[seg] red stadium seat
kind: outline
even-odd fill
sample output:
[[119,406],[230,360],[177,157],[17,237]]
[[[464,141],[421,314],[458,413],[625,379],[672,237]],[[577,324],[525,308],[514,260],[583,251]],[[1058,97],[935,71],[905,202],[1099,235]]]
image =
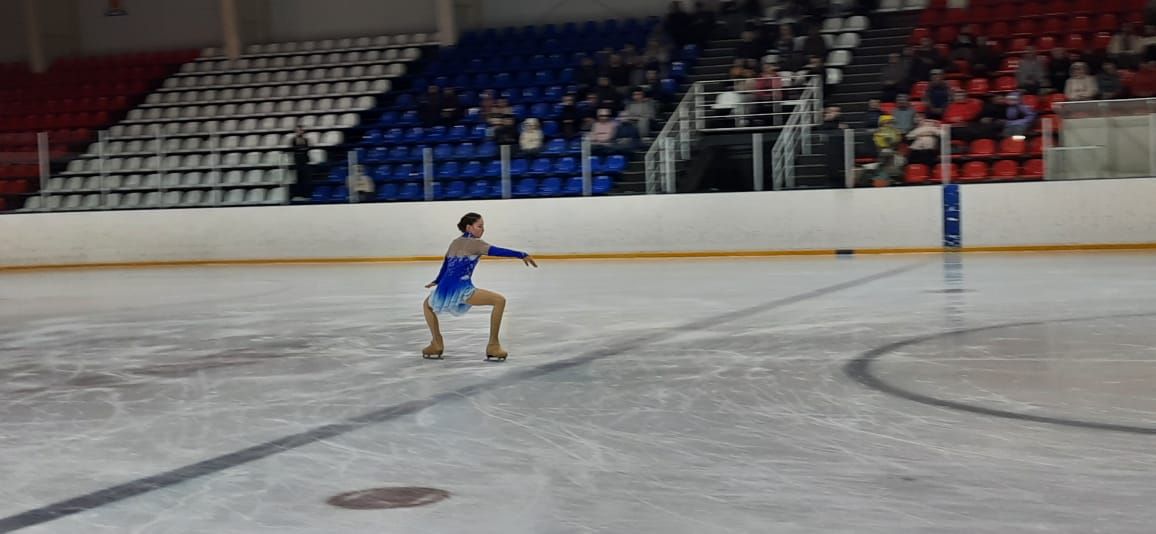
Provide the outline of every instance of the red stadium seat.
[[1042,52],[1047,52],[1055,48],[1055,38],[1049,35],[1044,36],[1040,37],[1037,43],[1037,49]]
[[1018,68],[1020,60],[1018,56],[1005,57],[1001,62],[999,70],[1000,73],[1014,73]]
[[1009,92],[1017,89],[1017,83],[1015,78],[1011,76],[1002,76],[998,78],[997,77],[995,90],[1001,92]]
[[1028,143],[1027,152],[1032,155],[1037,156],[1041,155],[1043,151],[1043,137],[1035,137]]
[[1019,156],[1024,154],[1025,150],[1025,143],[1023,139],[1017,139],[1013,137],[1007,137],[1000,144],[999,151],[999,155],[1004,156]]
[[1097,18],[1095,29],[1096,31],[1107,32],[1118,31],[1120,28],[1120,23],[1118,17],[1113,13],[1105,13]]
[[959,175],[958,167],[954,164],[945,165],[941,163],[936,165],[933,169],[929,179],[934,182],[942,182],[942,179],[945,168],[949,177],[949,181],[956,181]]
[[1023,176],[1029,178],[1042,178],[1044,174],[1043,160],[1039,159],[1032,159],[1025,162],[1023,170]]
[[913,85],[910,95],[912,99],[921,99],[925,93],[929,82],[924,81],[920,81]]
[[1080,50],[1084,50],[1085,44],[1084,37],[1080,34],[1069,34],[1065,41],[1065,48],[1069,49]]
[[1091,28],[1089,17],[1081,15],[1072,18],[1069,25],[1069,32],[1074,33],[1082,33],[1089,32]]
[[1013,160],[1000,160],[993,165],[992,170],[992,176],[1001,179],[1007,179],[1019,177],[1019,166],[1017,162]]
[[959,33],[958,27],[953,26],[943,26],[938,29],[935,34],[935,42],[938,44],[945,44],[950,43],[955,40]]
[[1110,44],[1112,36],[1111,32],[1097,32],[1093,39],[1093,49],[1099,51],[1106,50]]
[[1035,19],[1020,18],[1015,23],[1013,33],[1020,36],[1035,36],[1038,32],[1038,25]]
[[1028,37],[1017,37],[1010,40],[1009,52],[1014,53],[1024,52],[1032,42],[1032,38]]
[[1001,21],[992,23],[988,28],[986,34],[990,39],[1001,40],[1010,37],[1011,33],[1008,21]]
[[1027,94],[1021,96],[1022,103],[1033,109],[1038,110],[1038,97],[1035,95]]
[[908,184],[923,184],[928,182],[929,178],[929,170],[927,166],[922,164],[910,164],[905,168],[904,182]]
[[923,38],[928,37],[932,37],[929,29],[925,27],[916,27],[913,31],[911,36],[910,41],[913,44],[919,43]]
[[972,96],[978,96],[987,94],[990,89],[988,80],[984,78],[973,78],[968,82],[967,89],[968,94]]
[[985,180],[988,176],[989,169],[987,164],[981,161],[972,161],[964,164],[962,171],[962,176],[960,177],[960,181],[964,182]]
[[989,157],[994,155],[996,147],[994,141],[990,139],[979,139],[972,142],[969,148],[969,155],[975,157]]

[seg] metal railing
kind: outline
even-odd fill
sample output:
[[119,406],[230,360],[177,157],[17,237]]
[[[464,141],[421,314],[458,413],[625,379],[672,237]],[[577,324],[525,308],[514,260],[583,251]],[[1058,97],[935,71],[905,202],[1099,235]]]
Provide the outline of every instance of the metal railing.
[[822,91],[813,90],[822,83],[818,75],[797,75],[787,72],[771,79],[759,78],[710,81],[696,83],[698,98],[694,101],[698,116],[704,118],[700,123],[701,131],[736,131],[774,129],[786,126],[791,116],[800,108],[822,109]]
[[690,159],[692,146],[697,132],[702,127],[702,117],[698,114],[696,102],[700,102],[702,98],[699,85],[694,83],[678,105],[644,156],[644,163],[647,194],[666,193],[676,193],[677,164]]
[[[1058,180],[1143,177],[1156,176],[1156,98],[1056,102],[1053,107],[1057,116],[1043,119],[1044,141],[1043,147],[1045,180]],[[1059,129],[1058,143],[1052,144],[1052,129]]]
[[810,154],[810,143],[811,129],[821,122],[822,106],[820,81],[817,76],[812,76],[799,98],[772,149],[772,188],[776,190],[795,187],[795,155],[801,153]]

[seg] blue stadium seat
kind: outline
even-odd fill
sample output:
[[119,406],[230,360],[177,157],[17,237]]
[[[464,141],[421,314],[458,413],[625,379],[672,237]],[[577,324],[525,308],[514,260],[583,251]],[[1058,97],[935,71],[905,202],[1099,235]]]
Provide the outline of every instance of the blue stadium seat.
[[479,146],[477,153],[478,158],[490,158],[497,157],[499,153],[497,144],[491,141],[487,141]]
[[582,177],[572,177],[566,181],[563,193],[568,196],[580,196],[582,193]]
[[479,161],[473,160],[475,161],[470,161],[465,164],[462,169],[460,175],[463,179],[472,180],[481,178],[483,170],[482,163]]
[[560,128],[557,122],[548,120],[542,123],[543,135],[548,138],[553,138],[558,136],[560,132]]
[[560,196],[562,193],[562,179],[558,177],[548,177],[540,182],[537,195],[547,197]]
[[364,146],[374,146],[382,144],[384,141],[384,134],[379,130],[374,129],[367,132],[363,137],[360,144]]
[[471,159],[477,156],[475,146],[472,142],[465,142],[460,144],[455,148],[454,157],[460,159]]
[[405,132],[404,139],[403,137],[404,142],[411,143],[416,143],[421,142],[424,138],[425,134],[423,128],[419,127],[414,127]]
[[533,175],[544,175],[551,172],[552,164],[551,160],[547,158],[537,158],[530,166],[529,173]]
[[437,143],[445,140],[447,136],[447,129],[443,126],[436,126],[426,130],[423,140],[427,142]]
[[384,147],[378,146],[370,150],[369,150],[365,157],[365,162],[373,164],[380,164],[389,161],[389,151]]
[[332,192],[331,188],[327,186],[318,186],[312,190],[311,201],[314,203],[324,203],[328,202]]
[[406,109],[414,107],[415,103],[414,97],[412,95],[405,93],[399,95],[395,101],[395,107],[399,109]]
[[447,185],[444,194],[444,198],[450,200],[455,200],[464,198],[466,195],[466,183],[462,181],[454,181]]
[[444,160],[453,158],[454,151],[453,146],[448,144],[438,144],[434,149],[433,156],[435,160]]
[[518,158],[511,161],[510,166],[510,175],[513,177],[519,177],[529,173],[529,162],[525,159]]
[[414,165],[409,163],[403,163],[405,164],[396,165],[393,170],[392,179],[396,181],[405,181],[410,179],[414,174]]
[[452,127],[447,135],[447,140],[451,141],[458,142],[462,141],[466,139],[468,135],[468,131],[466,126],[458,124]]
[[545,119],[551,117],[551,110],[549,105],[545,103],[538,103],[533,105],[530,111],[530,116],[535,117],[541,119]]
[[480,109],[476,108],[469,108],[463,118],[462,122],[466,124],[475,124],[479,123],[483,121],[483,117],[481,115]]
[[420,200],[424,198],[423,190],[421,185],[415,182],[409,182],[402,186],[398,195],[398,200],[409,201],[413,201]]
[[393,201],[397,200],[399,192],[398,185],[393,183],[386,183],[378,187],[376,197],[380,201]]
[[526,178],[520,180],[515,184],[512,196],[520,198],[532,197],[536,194],[538,187],[538,181],[533,178]]
[[404,112],[397,123],[400,126],[411,126],[419,124],[420,122],[416,111],[412,110]]
[[603,159],[598,156],[593,156],[593,155],[589,157],[589,165],[591,169],[591,172],[596,174],[605,172],[604,167]]
[[528,87],[522,90],[522,98],[524,102],[531,103],[536,102],[541,99],[541,94],[540,90],[535,87]]
[[486,165],[483,174],[484,177],[489,178],[499,178],[501,175],[501,164],[500,160],[490,160]]
[[489,183],[485,181],[475,181],[470,186],[464,198],[475,199],[483,199],[489,197],[489,195],[491,188]]
[[390,150],[386,161],[397,163],[407,161],[409,157],[409,149],[404,146],[396,146]]
[[[442,183],[436,182],[432,184],[433,200],[442,200],[446,199],[445,192],[446,194],[446,189]],[[422,192],[424,200],[424,188]]]
[[376,182],[382,182],[387,181],[391,178],[393,170],[391,166],[387,165],[381,165],[374,168],[371,175],[373,180]]
[[568,144],[567,148],[567,152],[571,154],[580,154],[582,149],[582,139],[572,139]]
[[399,128],[392,128],[385,132],[384,131],[382,142],[386,144],[395,144],[401,142],[404,136],[403,130]]
[[525,119],[527,115],[527,111],[524,105],[519,104],[511,106],[512,113],[519,122]]
[[605,168],[607,173],[615,174],[619,174],[625,171],[627,165],[627,161],[625,157],[621,155],[616,154],[606,157]]
[[488,134],[488,127],[484,124],[479,124],[474,126],[470,134],[470,138],[476,141],[483,141],[487,138]]
[[435,176],[436,180],[449,180],[456,179],[460,174],[459,162],[454,161],[450,161],[437,166]]
[[609,176],[601,175],[593,178],[592,189],[592,193],[596,195],[604,195],[610,192],[613,187],[613,181]]
[[333,203],[337,203],[348,202],[349,198],[349,192],[347,186],[341,185],[334,188],[331,193],[329,201]]
[[379,119],[379,123],[383,126],[388,126],[396,124],[399,120],[399,114],[394,111],[386,111],[381,115]]
[[549,155],[561,155],[566,152],[566,143],[564,139],[553,139],[545,145],[543,153]]
[[579,172],[578,164],[576,159],[572,157],[564,157],[557,160],[554,169],[557,174],[566,175],[572,175]]
[[334,167],[328,175],[328,182],[335,183],[346,183],[348,176],[348,169],[345,167]]

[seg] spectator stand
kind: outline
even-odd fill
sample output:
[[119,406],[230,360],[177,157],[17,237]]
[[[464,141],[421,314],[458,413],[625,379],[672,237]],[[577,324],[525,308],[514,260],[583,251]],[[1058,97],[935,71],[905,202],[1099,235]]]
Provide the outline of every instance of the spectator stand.
[[[360,140],[346,144],[351,150],[347,156],[330,163],[328,181],[312,195],[314,202],[339,202],[358,168],[374,182],[375,201],[399,201],[608,194],[636,151],[641,135],[587,148],[584,134],[565,130],[563,96],[595,91],[583,85],[583,60],[594,60],[593,69],[604,72],[614,54],[642,53],[650,47],[659,22],[654,18],[645,20],[630,19],[484,30],[466,33],[457,47],[446,47],[408,89],[395,94],[391,102],[371,112],[379,117],[375,124],[365,126]],[[675,92],[697,50],[692,47],[674,54],[658,67],[668,75],[651,85],[655,93]],[[528,118],[538,120],[542,134],[539,148],[527,150],[518,145]],[[493,122],[500,114],[513,119],[508,143]],[[574,106],[580,113],[592,113],[599,109],[579,100]],[[623,98],[631,86],[616,87],[607,98]],[[626,132],[621,116],[614,124],[619,133]],[[508,109],[495,107],[503,101],[509,104]]]
[[30,195],[36,195],[42,184],[40,165],[47,167],[65,161],[80,147],[92,141],[94,131],[107,126],[180,65],[194,56],[195,50],[58,59],[46,72],[39,74],[29,72],[24,64],[0,64],[0,210],[20,208]]
[[81,210],[281,204],[290,202],[288,187],[299,179],[292,159],[286,153],[291,132],[301,127],[310,147],[309,164],[301,167],[307,181],[311,165],[320,165],[329,159],[328,149],[343,146],[345,131],[357,127],[363,118],[422,55],[421,46],[431,45],[424,34],[250,45],[237,61],[226,60],[214,49],[206,49],[196,61],[187,63],[120,123],[100,133],[100,141],[49,180],[41,198],[25,208],[29,210]]

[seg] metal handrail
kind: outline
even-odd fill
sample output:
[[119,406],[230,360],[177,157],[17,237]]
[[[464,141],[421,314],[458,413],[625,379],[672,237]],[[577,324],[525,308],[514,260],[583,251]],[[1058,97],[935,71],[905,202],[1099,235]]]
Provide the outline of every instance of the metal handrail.
[[818,123],[821,116],[821,107],[819,95],[819,81],[817,77],[809,81],[802,99],[803,103],[793,111],[772,149],[773,166],[772,173],[772,189],[777,190],[795,185],[795,155],[801,150],[806,151],[810,146],[804,142],[809,138],[810,129]]

